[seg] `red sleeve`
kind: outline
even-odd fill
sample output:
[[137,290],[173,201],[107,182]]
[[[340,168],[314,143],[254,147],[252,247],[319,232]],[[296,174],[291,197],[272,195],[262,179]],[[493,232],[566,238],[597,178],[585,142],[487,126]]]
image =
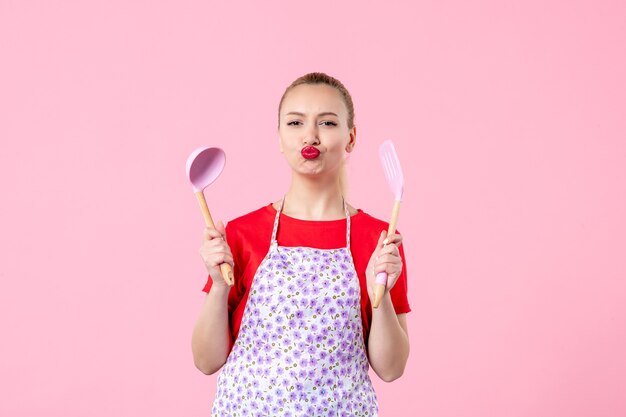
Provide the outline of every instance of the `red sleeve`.
[[[234,280],[234,285],[231,287],[228,298],[228,311],[231,315],[234,309],[238,305],[242,298],[244,291],[243,281],[240,267],[242,264],[240,257],[241,253],[238,235],[233,227],[230,227],[230,221],[226,226],[226,239],[234,258],[233,276]],[[208,293],[213,283],[213,279],[209,274],[205,285],[203,289],[204,292]]]
[[[394,286],[390,291],[391,298],[396,314],[401,314],[410,312],[411,310],[408,299],[407,267],[403,244],[400,244],[399,251],[402,261],[402,270],[400,275]],[[398,231],[395,231],[399,234],[402,234]]]
[[[361,314],[363,322],[364,339],[367,344],[372,316],[372,306],[367,291],[366,272],[366,268],[370,258],[375,248],[381,232],[388,229],[389,224],[363,213],[360,217],[354,219],[353,238],[351,246],[354,261],[361,287]],[[407,288],[407,273],[406,260],[402,244],[399,249],[403,264],[402,271],[394,286],[390,291],[390,295],[396,314],[403,314],[411,311],[408,299]],[[401,234],[399,230],[397,234]]]

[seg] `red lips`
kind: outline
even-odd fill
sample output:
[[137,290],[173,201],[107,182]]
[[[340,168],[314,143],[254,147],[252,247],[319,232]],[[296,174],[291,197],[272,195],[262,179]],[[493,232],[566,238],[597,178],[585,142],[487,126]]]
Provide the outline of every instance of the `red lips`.
[[313,159],[317,158],[320,154],[320,151],[316,148],[312,146],[305,146],[301,151],[302,156],[306,159]]

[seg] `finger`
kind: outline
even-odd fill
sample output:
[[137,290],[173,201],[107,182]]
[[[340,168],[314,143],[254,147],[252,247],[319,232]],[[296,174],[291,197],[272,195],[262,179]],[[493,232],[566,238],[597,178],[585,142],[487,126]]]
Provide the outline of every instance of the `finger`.
[[402,268],[402,259],[396,255],[387,254],[379,257],[376,262],[374,266],[374,272],[377,273],[385,271],[389,274],[397,273],[401,272]]
[[387,231],[385,230],[383,230],[380,235],[377,244],[376,249],[378,250],[382,249],[384,245],[383,241],[386,239],[387,235]]
[[394,286],[398,280],[400,274],[399,272],[397,273],[388,274],[387,287],[388,290],[391,290]]
[[204,227],[204,239],[207,240],[211,240],[217,238],[221,238],[222,234],[217,230],[213,228],[208,227]]
[[391,234],[382,242],[386,245],[391,244],[395,244],[396,246],[400,246],[403,240],[401,235],[394,233],[395,234]]
[[401,264],[402,261],[400,257],[394,254],[386,253],[385,254],[381,254],[377,257],[376,261],[376,265],[384,263],[395,264]]
[[233,257],[229,254],[225,253],[217,253],[219,254],[214,254],[211,258],[210,262],[212,266],[217,267],[223,263],[227,263],[231,265],[232,268],[234,265]]
[[387,244],[389,245],[385,245],[379,252],[379,256],[387,254],[398,255],[399,255],[399,251],[398,247],[394,244]]
[[226,252],[201,252],[201,255],[207,264],[213,267],[216,267],[223,263],[227,263],[234,267],[234,261],[233,257],[230,253]]
[[226,239],[226,234],[225,227],[222,221],[220,219],[216,225],[216,231],[217,229],[224,239]]
[[388,276],[388,280],[392,280],[392,278],[397,278],[400,274],[402,270],[402,264],[397,262],[384,262],[374,266],[374,274],[377,274],[381,272],[386,272]]
[[223,239],[213,239],[208,241],[204,241],[200,247],[200,251],[208,255],[222,252],[225,253],[232,254],[230,248]]

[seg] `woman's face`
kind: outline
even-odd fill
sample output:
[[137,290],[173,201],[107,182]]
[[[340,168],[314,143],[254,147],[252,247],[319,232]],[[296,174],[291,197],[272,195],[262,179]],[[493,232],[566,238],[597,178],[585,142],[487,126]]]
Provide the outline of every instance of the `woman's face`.
[[347,109],[339,91],[325,84],[302,84],[291,89],[284,98],[280,113],[279,135],[280,139],[280,149],[292,169],[300,174],[311,175],[321,174],[326,175],[338,175],[346,152],[351,152],[355,143],[356,131],[355,127],[349,128],[347,124]]

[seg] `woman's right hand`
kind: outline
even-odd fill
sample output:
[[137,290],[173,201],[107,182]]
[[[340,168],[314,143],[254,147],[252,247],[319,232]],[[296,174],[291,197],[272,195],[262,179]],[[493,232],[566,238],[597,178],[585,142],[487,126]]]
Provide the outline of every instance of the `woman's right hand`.
[[223,224],[221,221],[216,224],[216,228],[205,227],[204,232],[204,238],[201,246],[199,252],[213,281],[213,285],[218,285],[228,287],[228,285],[221,273],[220,266],[223,263],[229,263],[233,268],[234,264],[233,256],[230,249],[226,241],[226,232]]

